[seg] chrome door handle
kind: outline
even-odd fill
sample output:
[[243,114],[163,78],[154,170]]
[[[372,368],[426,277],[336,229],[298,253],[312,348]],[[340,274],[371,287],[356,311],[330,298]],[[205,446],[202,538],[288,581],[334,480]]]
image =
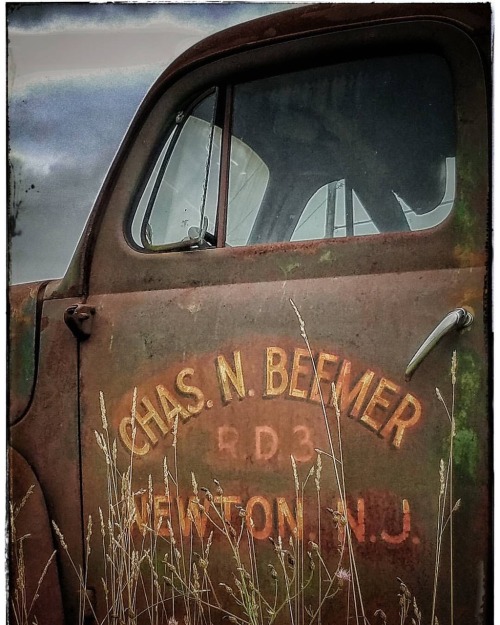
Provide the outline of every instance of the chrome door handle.
[[440,340],[448,333],[454,329],[459,330],[464,328],[470,326],[474,318],[472,314],[463,308],[458,308],[448,313],[444,318],[431,333],[423,343],[410,361],[405,372],[405,377],[406,381],[410,380],[413,374],[420,364],[426,357]]

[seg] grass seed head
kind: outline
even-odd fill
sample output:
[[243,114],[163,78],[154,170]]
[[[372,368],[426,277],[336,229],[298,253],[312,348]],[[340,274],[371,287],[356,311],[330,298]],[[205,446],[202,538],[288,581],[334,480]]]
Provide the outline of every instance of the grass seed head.
[[108,429],[108,425],[107,420],[105,404],[104,399],[104,395],[102,391],[99,391],[100,411],[103,429],[106,430]]
[[234,596],[234,592],[232,588],[226,584],[221,582],[220,581],[219,586],[223,587],[228,594],[232,596]]
[[268,564],[268,567],[270,571],[271,577],[276,580],[279,577],[275,568],[272,564]]
[[52,521],[52,524],[54,528],[54,530],[64,550],[68,552],[68,548],[66,543],[65,542],[63,535],[59,528],[55,522],[56,521]]
[[207,558],[212,544],[213,536],[213,530],[212,530],[209,535],[207,543],[205,553],[205,555]]
[[452,384],[455,385],[456,383],[457,360],[457,355],[456,350],[454,350],[452,355],[451,374]]
[[169,475],[167,462],[166,457],[164,457],[163,464],[163,478],[165,489],[165,494],[167,498],[167,500],[170,496],[169,479]]
[[335,411],[337,419],[339,420],[340,418],[340,411],[338,403],[338,397],[335,384],[334,382],[331,382],[331,386],[332,398]]
[[213,502],[213,496],[211,492],[206,488],[205,487],[201,487],[201,489],[204,493],[206,498],[209,502]]
[[168,531],[169,533],[170,540],[172,545],[175,546],[176,542],[173,530],[170,519],[168,517],[166,521]]
[[442,458],[440,461],[439,475],[440,481],[440,495],[444,495],[445,485],[445,466],[444,461]]
[[295,459],[293,455],[290,455],[293,472],[294,480],[296,492],[300,491],[299,490],[299,481],[298,476],[297,467]]
[[33,483],[28,489],[26,493],[17,507],[15,506],[12,507],[14,520],[16,518],[20,511],[25,505],[27,501],[33,492],[34,488],[34,487]]
[[300,333],[302,337],[306,342],[307,340],[307,336],[305,328],[305,324],[297,307],[292,299],[291,298],[289,299],[291,306],[292,306],[297,317],[299,322],[300,328]]
[[175,417],[174,421],[173,430],[173,438],[172,447],[175,448],[177,447],[177,438],[178,428],[179,418],[178,413]]
[[215,483],[216,487],[216,492],[219,496],[223,495],[223,490],[221,486],[219,481],[217,479],[213,478],[213,482]]
[[321,476],[322,466],[322,462],[321,455],[317,453],[316,465],[315,482],[316,488],[319,493],[320,490]]
[[198,496],[198,486],[194,472],[191,472],[191,478],[193,493],[196,496]]
[[387,623],[387,617],[385,613],[381,609],[377,609],[374,614],[374,616],[379,618],[385,623]]

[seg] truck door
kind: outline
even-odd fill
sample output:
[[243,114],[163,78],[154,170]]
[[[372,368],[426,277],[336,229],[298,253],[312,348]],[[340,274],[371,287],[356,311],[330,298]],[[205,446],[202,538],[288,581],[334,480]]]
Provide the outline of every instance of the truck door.
[[477,49],[465,31],[441,21],[417,20],[306,36],[224,56],[159,83],[138,115],[100,202],[105,208],[93,246],[87,303],[95,312],[91,337],[81,344],[81,415],[84,525],[92,517],[85,584],[94,590],[98,616],[113,615],[124,621],[133,614],[155,621],[217,622],[258,623],[271,622],[318,623],[351,618],[357,622],[484,622],[489,548],[489,435],[485,303],[488,157],[485,79]]

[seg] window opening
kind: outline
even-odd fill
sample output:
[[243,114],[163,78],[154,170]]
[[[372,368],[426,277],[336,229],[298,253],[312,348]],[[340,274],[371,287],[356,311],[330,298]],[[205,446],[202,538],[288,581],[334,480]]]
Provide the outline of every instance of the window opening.
[[[390,232],[415,231],[436,227],[451,214],[455,197],[455,125],[453,88],[450,71],[445,59],[435,54],[410,54],[359,60],[271,77],[235,86],[234,97],[228,207],[228,244],[233,245],[371,235]],[[242,153],[251,155],[253,167],[242,160]]]

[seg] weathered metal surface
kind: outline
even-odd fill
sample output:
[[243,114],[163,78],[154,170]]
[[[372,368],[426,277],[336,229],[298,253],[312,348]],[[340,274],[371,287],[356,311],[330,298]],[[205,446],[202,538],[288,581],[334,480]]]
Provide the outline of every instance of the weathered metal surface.
[[[336,381],[339,395],[347,501],[358,570],[367,614],[382,608],[394,620],[398,611],[396,577],[402,577],[415,594],[428,618],[434,581],[435,531],[440,484],[439,467],[451,426],[436,393],[437,386],[450,401],[450,370],[452,349],[458,349],[459,379],[475,378],[477,397],[487,397],[480,370],[484,371],[484,348],[481,327],[483,271],[444,270],[440,271],[200,288],[187,291],[154,292],[90,297],[99,320],[91,341],[82,346],[84,505],[85,515],[96,513],[106,491],[105,463],[93,433],[102,429],[99,413],[99,390],[105,394],[110,439],[117,439],[117,460],[125,469],[130,463],[132,396],[137,386],[136,453],[133,460],[133,489],[144,493],[137,498],[137,519],[147,522],[148,476],[153,477],[153,526],[159,529],[158,558],[169,554],[167,516],[177,533],[179,509],[185,533],[184,550],[189,551],[191,536],[197,553],[202,548],[184,509],[193,493],[191,473],[216,496],[215,477],[224,490],[220,503],[238,529],[238,504],[255,519],[254,538],[261,568],[263,593],[272,594],[272,579],[264,573],[268,563],[276,563],[269,537],[288,543],[294,525],[299,523],[290,455],[296,458],[301,483],[316,460],[315,448],[330,450],[312,367],[289,297],[293,298],[305,321],[332,429],[336,423],[331,401],[330,381]],[[462,446],[455,469],[456,495],[463,503],[455,522],[455,607],[458,623],[474,621],[483,582],[477,570],[488,559],[487,534],[480,535],[490,513],[483,497],[488,487],[488,464],[484,452],[488,437],[486,400],[460,423]],[[411,383],[403,381],[406,364],[413,351],[445,311],[461,302],[478,314],[478,325],[459,338],[447,336],[422,364]],[[342,508],[330,459],[324,455],[321,488],[321,550],[331,569],[337,557],[338,533],[326,508]],[[311,477],[302,505],[304,546],[318,541],[315,483]],[[211,552],[214,581],[231,583],[232,562],[223,537],[215,535]],[[166,498],[163,477],[163,457],[173,473],[172,427],[177,413],[179,420],[176,452],[180,500]],[[449,619],[449,598],[444,587],[437,602],[440,622]],[[346,608],[346,593],[325,606],[325,614],[334,609],[341,616]],[[202,525],[203,515],[196,519],[206,542],[211,527]],[[97,561],[91,573],[95,585],[102,570]],[[467,541],[471,531],[478,534],[477,542]],[[448,560],[442,563],[442,576],[446,579]]]
[[[39,354],[40,364],[32,403],[23,418],[9,430],[9,444],[25,458],[37,478],[45,500],[49,522],[55,521],[62,531],[71,554],[78,566],[82,561],[82,543],[80,485],[77,345],[75,339],[64,323],[63,317],[66,307],[77,302],[68,300],[43,303],[39,344]],[[54,543],[58,548],[57,563],[60,579],[66,622],[71,623],[78,622],[78,583],[70,563],[54,535]],[[25,550],[37,549],[35,543],[26,541]],[[37,515],[33,515],[30,519],[34,531],[38,522]],[[35,576],[39,575],[39,571],[32,571]]]
[[12,287],[9,291],[9,419],[12,423],[19,419],[27,408],[31,398],[35,380],[37,359],[37,300],[39,291],[44,283],[29,283]]
[[[11,590],[9,606],[11,623],[25,622],[35,620],[40,625],[62,624],[64,620],[63,606],[57,562],[54,553],[56,546],[53,540],[50,521],[43,492],[35,475],[24,458],[13,449],[9,448],[8,460],[10,469],[9,480],[9,487],[11,508],[9,518],[9,528],[11,539],[9,547],[9,571]],[[39,598],[34,599],[37,593]]]

